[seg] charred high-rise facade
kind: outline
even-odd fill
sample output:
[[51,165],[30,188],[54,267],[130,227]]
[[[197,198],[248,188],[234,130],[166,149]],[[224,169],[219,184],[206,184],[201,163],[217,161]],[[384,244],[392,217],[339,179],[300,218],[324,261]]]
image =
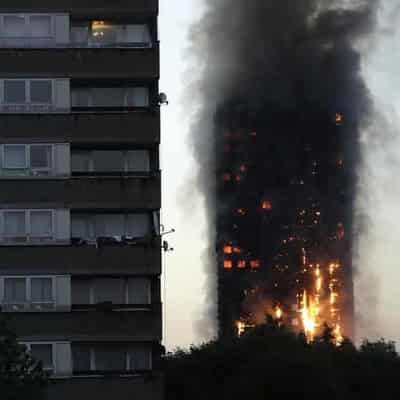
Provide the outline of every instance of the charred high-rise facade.
[[[360,159],[359,144],[362,128],[371,109],[368,91],[362,78],[360,48],[366,43],[374,28],[377,2],[367,1],[324,1],[310,0],[256,1],[249,3],[226,0],[214,5],[211,1],[195,38],[202,51],[199,60],[205,60],[199,87],[203,94],[203,105],[196,120],[193,139],[196,156],[202,166],[198,179],[208,194],[210,219],[216,221],[218,327],[221,338],[243,333],[247,328],[264,321],[267,313],[297,331],[304,331],[310,340],[321,331],[325,323],[331,326],[338,343],[346,335],[353,336],[353,241],[357,171]],[[211,122],[210,136],[204,135],[203,120]],[[209,184],[210,175],[216,171],[216,188]]]

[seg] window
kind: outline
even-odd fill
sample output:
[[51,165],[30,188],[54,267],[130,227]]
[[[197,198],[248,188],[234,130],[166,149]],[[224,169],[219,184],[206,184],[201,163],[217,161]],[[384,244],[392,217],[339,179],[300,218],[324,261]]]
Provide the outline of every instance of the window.
[[31,231],[31,235],[35,237],[52,237],[52,211],[31,211],[30,220]]
[[126,151],[120,150],[95,150],[89,151],[73,150],[71,156],[71,165],[73,173],[87,173],[89,172],[107,174],[105,173],[129,173],[150,172],[150,152],[147,150],[130,150]]
[[23,239],[23,242],[32,242],[45,240],[47,241],[53,239],[53,210],[3,210],[0,214],[3,218],[2,234],[3,238],[14,241]]
[[52,291],[53,289],[53,285],[52,278],[47,277],[45,278],[31,278],[31,301],[34,303],[53,303],[53,295]]
[[50,170],[52,165],[52,145],[30,145],[30,165],[32,169]]
[[28,163],[27,158],[26,145],[4,145],[3,150],[4,148],[3,163],[3,168],[8,169],[23,169],[27,168]]
[[52,80],[31,80],[30,83],[30,99],[31,103],[47,104],[51,104],[52,100]]
[[53,98],[53,81],[49,79],[28,79],[24,80],[18,79],[6,79],[4,82],[4,104],[25,104],[48,105],[52,104]]
[[114,304],[122,304],[126,303],[125,292],[125,282],[123,278],[99,278],[94,281],[94,303],[111,302]]
[[4,211],[4,235],[8,237],[22,237],[26,235],[26,217],[24,211]]
[[4,80],[4,102],[8,104],[21,104],[26,102],[26,82],[23,80]]
[[22,37],[26,35],[25,22],[25,18],[24,16],[12,15],[5,15],[7,16],[3,16],[3,34],[5,37],[12,38]]
[[29,20],[30,24],[30,28],[31,36],[35,38],[46,38],[51,37],[52,33],[51,24],[52,19],[51,16],[41,15],[38,15],[34,16],[30,16]]
[[93,372],[112,372],[137,371],[141,372],[151,370],[152,366],[151,360],[152,356],[151,346],[145,344],[141,345],[129,344],[123,345],[111,343],[107,344],[74,344],[72,347],[73,369],[75,374]]
[[2,302],[4,311],[53,311],[56,305],[55,294],[55,280],[58,277],[50,276],[35,276],[31,277],[4,277],[3,282],[4,287],[2,292],[4,292]]
[[0,146],[0,150],[2,154],[0,158],[0,172],[8,176],[25,176],[32,175],[36,176],[41,175],[51,175],[53,164],[53,148],[60,145],[34,144],[28,144],[24,145],[18,144],[5,144]]
[[4,295],[3,304],[22,304],[26,302],[26,278],[4,278]]
[[27,349],[33,358],[38,361],[42,362],[43,369],[51,373],[54,369],[53,350],[53,345],[49,343],[33,343],[31,344],[26,344]]
[[151,46],[151,38],[148,25],[144,24],[126,24],[110,21],[97,20],[93,21],[77,21],[72,23],[71,30],[71,42],[80,45],[105,47],[115,45],[138,47],[147,47]]
[[73,369],[75,373],[83,372],[87,372],[91,370],[91,349],[84,345],[75,345],[74,344],[72,353],[73,363]]
[[123,237],[136,238],[143,238],[151,232],[150,223],[150,219],[148,214],[96,214],[92,215],[84,214],[76,214],[71,216],[71,223],[72,237],[89,240],[101,237],[110,237],[119,238]]
[[151,304],[151,280],[147,278],[136,278],[117,277],[109,278],[105,277],[99,278],[83,278],[79,277],[72,280],[72,304],[77,305],[85,305],[96,304],[104,302],[111,302],[117,305],[138,305],[142,306]]
[[2,14],[2,36],[8,38],[18,39],[27,38],[39,38],[39,39],[52,37],[53,33],[52,24],[52,16],[43,14],[26,15],[20,14]]
[[93,87],[91,88],[72,88],[71,97],[73,107],[84,108],[90,107],[97,108],[111,108],[134,107],[149,107],[149,89],[146,87]]

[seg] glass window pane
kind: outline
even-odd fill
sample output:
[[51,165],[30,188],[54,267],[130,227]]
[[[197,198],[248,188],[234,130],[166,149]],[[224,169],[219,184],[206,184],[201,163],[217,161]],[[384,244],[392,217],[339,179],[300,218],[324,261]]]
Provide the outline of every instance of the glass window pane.
[[114,24],[104,21],[92,21],[92,42],[99,44],[109,44],[116,43],[118,38],[123,30],[123,26]]
[[122,350],[111,348],[109,349],[103,348],[101,349],[96,349],[95,352],[96,370],[101,371],[126,371],[126,353]]
[[94,170],[98,172],[124,172],[124,159],[122,151],[93,151]]
[[47,169],[51,168],[52,162],[52,146],[48,145],[32,145],[30,148],[30,158],[31,168]]
[[107,302],[111,302],[114,304],[126,304],[125,295],[125,280],[121,278],[99,278],[94,280],[94,297],[95,303]]
[[71,164],[72,172],[89,172],[90,170],[90,152],[80,151],[73,151],[71,155]]
[[82,23],[84,24],[77,24],[72,26],[71,29],[70,36],[72,44],[73,43],[77,43],[84,44],[88,42],[89,30],[89,26],[90,25]]
[[32,302],[49,302],[53,301],[52,286],[52,278],[31,278],[31,298]]
[[128,304],[150,304],[150,280],[145,278],[130,278],[128,281]]
[[30,32],[33,38],[34,37],[47,38],[51,36],[52,31],[51,30],[51,18],[50,16],[46,16],[42,15],[44,16],[31,16],[30,19]]
[[4,96],[6,104],[20,104],[26,102],[26,86],[24,80],[4,80]]
[[32,344],[30,353],[34,359],[42,361],[43,365],[43,368],[48,369],[52,369],[53,367],[52,346],[51,344]]
[[139,44],[144,45],[149,45],[150,43],[150,35],[149,33],[148,26],[143,24],[131,24],[126,26],[126,42]]
[[85,372],[90,371],[91,367],[91,365],[90,361],[91,355],[90,348],[86,346],[82,345],[74,345],[72,348],[73,368],[74,372]]
[[129,352],[130,369],[133,370],[149,370],[151,367],[151,353],[150,349],[142,348],[138,348],[134,349]]
[[23,169],[27,168],[27,162],[26,147],[23,145],[4,145],[4,161],[3,168],[12,169]]
[[140,238],[145,236],[150,233],[150,222],[148,214],[129,214],[127,217],[127,230],[126,235],[136,238]]
[[5,16],[3,17],[4,27],[4,35],[7,37],[14,38],[19,37],[23,37],[26,35],[25,32],[25,18],[22,16],[15,16],[11,15],[9,16]]
[[73,238],[89,239],[93,236],[91,230],[91,220],[89,216],[76,214],[71,216],[71,233]]
[[72,107],[89,107],[90,103],[89,102],[90,90],[86,88],[73,88],[72,91]]
[[4,234],[7,236],[20,237],[26,235],[25,216],[25,211],[4,211]]
[[93,107],[123,107],[125,104],[125,88],[92,88],[91,90],[92,102]]
[[53,103],[52,102],[52,82],[49,80],[34,80],[30,82],[30,93],[31,103],[49,104]]
[[4,299],[5,303],[24,303],[26,300],[26,278],[4,278]]
[[95,227],[96,237],[107,237],[122,236],[125,234],[124,225],[124,215],[120,214],[100,214],[95,216]]
[[82,305],[86,305],[90,304],[90,288],[92,284],[92,280],[83,278],[73,278],[71,288],[72,304]]
[[48,237],[52,235],[52,211],[31,211],[30,223],[31,231],[31,235],[35,237]]
[[128,151],[127,154],[128,167],[128,171],[135,172],[149,172],[150,170],[150,162],[149,151],[145,150],[136,150],[134,151]]

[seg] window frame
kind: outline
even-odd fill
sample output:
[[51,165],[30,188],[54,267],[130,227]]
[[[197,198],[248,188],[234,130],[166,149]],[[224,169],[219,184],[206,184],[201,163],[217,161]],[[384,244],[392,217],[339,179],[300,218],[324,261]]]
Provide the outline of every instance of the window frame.
[[[2,100],[3,106],[20,106],[43,107],[50,107],[54,105],[55,101],[55,79],[49,78],[4,78],[0,81],[2,81]],[[31,95],[31,82],[37,82],[39,81],[45,81],[51,83],[51,98],[48,103],[40,102],[32,102]],[[25,102],[8,102],[6,98],[6,93],[5,89],[6,83],[11,81],[23,81],[25,84]]]
[[[118,306],[130,307],[147,306],[151,306],[153,301],[152,296],[152,280],[149,278],[144,278],[120,276],[115,276],[111,277],[103,277],[93,278],[89,279],[89,304],[85,304],[73,303],[71,298],[72,306],[79,307],[89,305],[98,305],[104,302],[95,302],[96,294],[95,295],[96,288],[96,279],[123,279],[124,291],[123,293],[124,303],[120,304],[113,303],[113,305]],[[129,280],[134,280],[137,279],[146,279],[147,283],[147,302],[143,303],[130,303],[129,300],[130,295],[129,290]],[[72,287],[74,283],[72,280],[71,285],[71,294],[73,291]]]
[[[32,143],[28,144],[10,143],[0,144],[1,157],[0,164],[0,169],[7,171],[16,171],[20,172],[22,171],[26,173],[24,176],[35,176],[40,175],[40,172],[49,172],[46,176],[50,176],[55,166],[55,145],[50,143]],[[26,166],[23,168],[11,168],[6,166],[5,162],[6,146],[16,146],[25,147],[25,154]],[[44,167],[32,167],[31,162],[31,147],[39,147],[41,146],[46,146],[50,147],[51,159],[50,166],[46,168]],[[13,174],[5,176],[14,176]],[[15,176],[21,176],[17,174]]]
[[138,372],[151,372],[153,369],[153,348],[149,345],[145,348],[148,358],[148,369],[136,370],[131,369],[130,361],[131,355],[135,350],[128,347],[139,346],[136,344],[128,344],[126,349],[123,350],[125,361],[125,370],[101,370],[97,369],[96,362],[96,349],[98,350],[95,345],[89,343],[87,350],[89,351],[90,363],[90,371],[76,371],[74,368],[74,346],[71,347],[72,353],[72,357],[73,375],[84,375],[88,373],[93,374],[99,373],[104,375],[117,373],[124,374],[128,374]]
[[[94,152],[102,150],[95,149],[86,151],[77,149],[79,150],[71,150],[71,173],[79,175],[80,174],[127,174],[150,174],[152,170],[151,153],[151,149],[133,149],[123,150],[115,149],[122,153],[123,161],[124,165],[123,170],[119,171],[110,172],[106,171],[99,171],[94,168]],[[129,153],[133,151],[143,151],[147,152],[148,160],[148,170],[129,170]],[[74,154],[81,153],[87,157],[89,166],[88,171],[74,171],[73,168],[72,158]]]
[[[98,106],[94,105],[94,98],[92,89],[99,89],[101,88],[106,89],[115,88],[106,86],[102,87],[90,87],[84,88],[87,90],[88,104],[83,106],[84,105],[74,105],[73,98],[74,94],[74,90],[84,89],[80,87],[71,87],[71,108],[74,109],[137,109],[148,109],[151,105],[151,91],[149,86],[143,85],[141,86],[136,86],[122,87],[124,90],[123,98],[124,98],[123,104],[116,106]],[[147,89],[147,105],[132,105],[128,104],[129,94],[130,89]],[[122,88],[117,86],[116,89],[120,89]]]
[[[55,239],[55,209],[4,209],[0,210],[0,231],[1,237],[5,240],[15,238],[25,238],[27,242],[33,243],[37,242],[37,239],[47,239],[49,242]],[[31,212],[51,212],[51,229],[52,231],[50,236],[32,236],[31,221]],[[5,229],[5,224],[4,222],[6,212],[25,212],[25,236],[15,236],[6,234]]]
[[[55,25],[54,27],[55,16],[54,14],[44,13],[0,13],[0,39],[12,40],[29,39],[38,40],[49,39],[53,39],[55,36]],[[4,18],[9,17],[15,17],[24,18],[24,34],[21,36],[14,36],[10,37],[5,35],[5,25]],[[31,26],[31,17],[50,17],[50,36],[33,36]]]
[[[2,306],[22,306],[24,312],[28,309],[32,309],[36,306],[45,305],[51,305],[50,309],[41,310],[44,312],[48,311],[52,311],[56,309],[57,301],[57,297],[56,276],[52,275],[22,275],[7,275],[2,277],[3,281],[3,296],[0,300]],[[21,303],[15,302],[5,302],[5,288],[7,279],[25,279],[25,302]],[[52,301],[32,302],[32,279],[37,279],[35,278],[51,279],[52,291]]]
[[[141,213],[97,213],[91,214],[86,213],[78,214],[80,213],[75,214],[71,214],[71,238],[72,236],[72,221],[73,217],[77,217],[82,216],[87,218],[85,221],[86,227],[86,231],[90,233],[91,236],[86,238],[82,237],[81,239],[90,241],[94,241],[101,237],[97,234],[96,229],[96,218],[101,216],[114,214],[116,215],[120,215],[122,214],[124,227],[123,230],[119,236],[126,237],[130,238],[130,235],[127,235],[128,225],[128,220],[129,216],[134,215],[144,215],[147,217],[148,225],[148,230],[147,234],[152,234],[152,225],[151,216],[145,212]],[[145,239],[146,235],[139,237]],[[112,237],[111,235],[107,237]]]
[[[51,345],[52,367],[50,368],[43,366],[43,370],[46,372],[50,373],[52,375],[56,373],[56,348],[55,350],[56,345],[54,342],[50,342],[46,341],[42,342],[34,341],[36,342],[26,342],[24,341],[19,343],[25,346],[26,346],[26,350],[31,356],[31,346],[40,345]],[[41,361],[43,364],[42,360],[38,360],[36,361]]]

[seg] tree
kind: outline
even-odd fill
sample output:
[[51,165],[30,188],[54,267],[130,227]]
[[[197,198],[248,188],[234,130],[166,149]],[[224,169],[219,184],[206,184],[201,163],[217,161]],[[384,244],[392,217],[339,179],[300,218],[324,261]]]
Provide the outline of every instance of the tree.
[[166,356],[166,376],[167,400],[228,399],[232,400],[241,399],[264,400],[268,398],[321,398],[325,400],[392,399],[400,398],[400,392],[395,377],[400,375],[400,359],[392,343],[383,341],[376,343],[365,343],[359,350],[347,339],[339,347],[335,344],[329,329],[312,343],[308,343],[303,334],[299,335],[278,324],[270,321],[250,331],[242,337],[227,341],[214,341],[186,350],[179,350]]
[[17,342],[17,336],[9,329],[5,320],[0,318],[0,396],[1,400],[36,400],[41,398],[42,390],[46,384],[47,380],[47,375],[43,370],[41,362],[34,360],[26,350],[25,346]]

